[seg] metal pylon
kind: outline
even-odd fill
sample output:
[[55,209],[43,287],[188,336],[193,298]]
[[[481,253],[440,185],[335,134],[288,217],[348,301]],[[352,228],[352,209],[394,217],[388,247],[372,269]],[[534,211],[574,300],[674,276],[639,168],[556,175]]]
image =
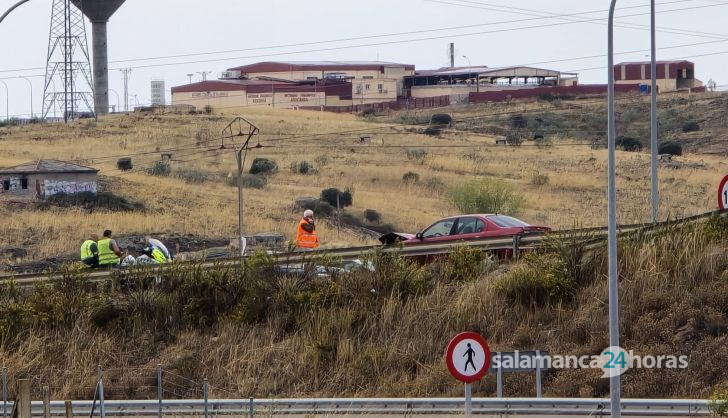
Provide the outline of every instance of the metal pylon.
[[93,87],[84,18],[80,10],[73,5],[70,0],[53,0],[44,88],[44,97],[42,118],[61,117],[66,120],[77,118],[80,114],[93,114]]

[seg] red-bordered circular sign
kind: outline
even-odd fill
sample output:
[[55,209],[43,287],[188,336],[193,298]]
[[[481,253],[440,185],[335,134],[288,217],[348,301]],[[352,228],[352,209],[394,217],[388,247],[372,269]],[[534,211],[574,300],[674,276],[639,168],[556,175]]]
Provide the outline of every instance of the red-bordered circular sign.
[[471,383],[479,380],[487,373],[490,364],[491,352],[487,343],[483,337],[476,333],[472,332],[462,332],[455,336],[449,343],[445,352],[445,360],[450,373],[457,379],[466,383]]
[[722,210],[728,209],[728,174],[722,180],[719,186],[718,191],[718,196],[719,208]]

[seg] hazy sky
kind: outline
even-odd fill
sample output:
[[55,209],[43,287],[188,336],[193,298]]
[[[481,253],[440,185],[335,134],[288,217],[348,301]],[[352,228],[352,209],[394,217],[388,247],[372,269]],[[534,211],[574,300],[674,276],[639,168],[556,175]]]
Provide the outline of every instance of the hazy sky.
[[[122,67],[131,67],[129,91],[142,104],[150,101],[150,81],[154,78],[165,79],[169,98],[169,87],[188,83],[187,73],[211,71],[207,78],[215,78],[226,68],[265,60],[379,60],[414,64],[418,70],[448,66],[447,49],[449,42],[455,42],[457,66],[479,65],[496,66],[526,64],[581,74],[581,83],[606,83],[606,21],[609,0],[521,0],[517,2],[502,0],[369,0],[356,2],[345,0],[277,0],[257,1],[235,0],[127,0],[108,24],[109,86],[123,95]],[[721,85],[728,84],[728,0],[658,0],[658,59],[686,58],[696,62],[696,76],[705,82],[711,77]],[[42,105],[42,91],[52,0],[31,0],[11,14],[0,26],[0,36],[4,53],[0,59],[0,77],[10,88],[10,115],[27,115],[31,110],[29,81],[13,77],[21,75],[29,77],[33,86],[33,111],[39,115]],[[615,60],[649,60],[649,0],[618,0],[618,25],[616,29],[615,50]],[[5,117],[5,88],[0,84],[0,117]],[[1,14],[18,0],[0,0]],[[116,104],[116,94],[110,92],[110,104]],[[87,23],[89,49],[91,42],[91,28]],[[201,79],[196,73],[193,82]]]

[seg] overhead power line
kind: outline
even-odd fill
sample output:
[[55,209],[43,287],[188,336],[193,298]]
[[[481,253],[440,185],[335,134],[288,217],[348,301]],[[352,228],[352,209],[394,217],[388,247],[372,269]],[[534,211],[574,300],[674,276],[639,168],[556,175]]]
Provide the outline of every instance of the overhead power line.
[[[578,23],[585,23],[603,21],[603,17],[597,18],[587,18],[562,22],[491,30],[467,33],[459,33],[437,36],[378,42],[294,51],[278,52],[273,52],[265,54],[186,61],[131,66],[131,68],[150,68],[177,65],[216,62],[289,55],[340,50],[373,46],[389,45],[466,36],[470,36],[568,25]],[[543,16],[479,24],[430,29],[379,35],[374,35],[359,37],[291,44],[278,46],[260,47],[235,50],[196,53],[122,60],[118,61],[112,61],[112,63],[140,62],[171,58],[181,58],[235,52],[276,49],[292,46],[305,46],[359,40],[427,33],[496,25],[541,20],[545,17]],[[728,39],[728,35],[703,33],[681,29],[670,29],[684,35],[715,39]],[[663,10],[656,13],[667,13],[701,9],[728,5],[728,3],[722,2],[713,4]],[[605,10],[595,10],[591,11],[548,16],[550,18],[570,17],[601,12]],[[8,72],[31,71],[39,68],[0,70],[0,72]],[[617,19],[647,15],[649,12],[623,15]],[[676,0],[665,4],[690,2],[696,0]],[[622,9],[640,8],[645,6],[631,6]],[[429,0],[435,2],[440,0]]]

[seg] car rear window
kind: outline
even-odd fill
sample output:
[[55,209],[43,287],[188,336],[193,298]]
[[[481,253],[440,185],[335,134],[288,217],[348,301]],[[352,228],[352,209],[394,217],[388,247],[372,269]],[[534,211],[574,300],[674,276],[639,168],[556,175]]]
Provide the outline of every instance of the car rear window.
[[500,227],[506,228],[515,227],[526,227],[531,225],[512,217],[500,215],[491,216],[487,218]]

